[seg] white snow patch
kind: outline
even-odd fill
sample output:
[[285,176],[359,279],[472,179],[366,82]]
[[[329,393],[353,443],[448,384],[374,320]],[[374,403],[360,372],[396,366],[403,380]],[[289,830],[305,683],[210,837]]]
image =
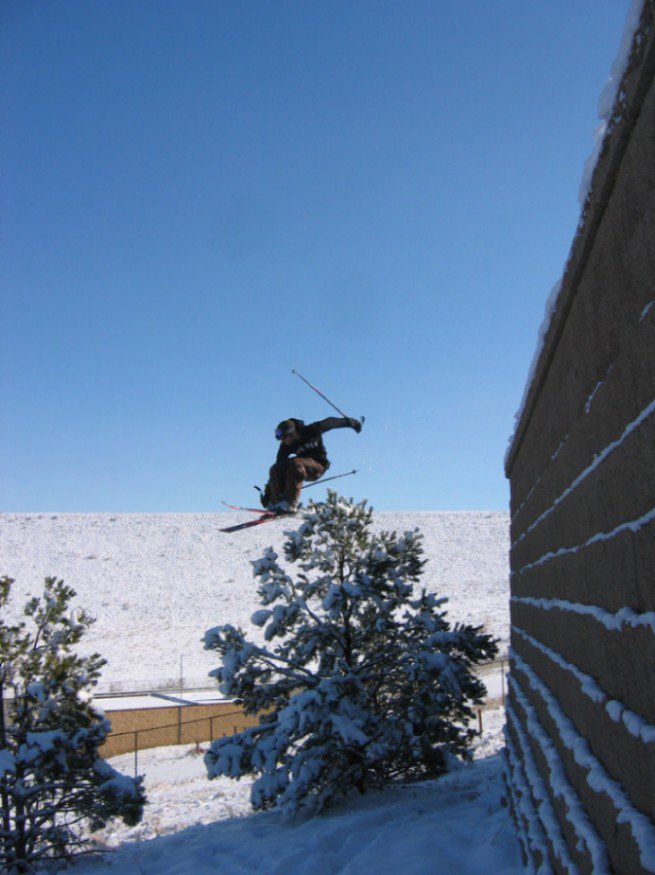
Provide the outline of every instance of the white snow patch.
[[[139,770],[145,774],[145,787],[150,801],[142,824],[132,828],[116,825],[96,835],[100,843],[112,850],[103,861],[80,860],[68,870],[74,875],[110,875],[119,872],[139,872],[143,875],[175,875],[192,872],[196,875],[240,875],[249,871],[274,875],[369,875],[374,872],[378,875],[420,875],[439,871],[470,875],[494,871],[509,875],[524,873],[512,819],[500,800],[505,793],[500,752],[503,742],[504,711],[485,712],[485,727],[475,762],[438,780],[397,786],[380,793],[356,794],[343,805],[313,819],[284,821],[278,811],[252,814],[249,803],[251,780],[207,779],[200,751],[186,747],[165,748],[139,753]],[[112,767],[125,771],[133,769],[133,754],[111,759]]]
[[599,606],[582,603],[571,602],[563,599],[551,598],[523,597],[515,596],[510,600],[516,603],[529,605],[544,610],[562,610],[589,616],[599,622],[609,631],[621,631],[624,625],[634,628],[643,627],[649,628],[655,634],[655,612],[636,613],[631,607],[625,607],[616,612],[611,612]]
[[[504,709],[483,712],[483,735],[477,746],[477,761],[437,781],[395,787],[381,794],[356,795],[340,807],[312,820],[283,823],[279,812],[250,813],[251,780],[207,779],[200,748],[165,748],[138,752],[138,772],[144,774],[149,801],[142,824],[132,828],[116,823],[97,836],[99,843],[113,849],[105,861],[78,860],[69,871],[81,875],[139,872],[149,875],[237,873],[251,872],[361,875],[455,871],[460,875],[496,871],[511,875],[524,872],[512,820],[501,800],[505,793],[499,752],[503,744]],[[228,536],[217,530],[228,519],[246,519],[238,514],[38,514],[0,514],[0,551],[5,572],[16,579],[9,620],[19,619],[25,600],[41,590],[46,574],[61,577],[77,591],[76,601],[98,619],[86,635],[87,647],[110,659],[102,680],[135,689],[154,679],[202,680],[217,663],[216,655],[203,650],[204,632],[213,625],[229,623],[249,629],[251,616],[261,609],[250,562],[260,560],[269,544],[281,555],[288,521]],[[412,531],[417,525],[423,534],[427,565],[422,580],[428,591],[450,598],[445,607],[451,622],[483,624],[506,644],[509,632],[509,519],[506,513],[424,513],[375,513],[374,530]],[[111,759],[110,764],[123,773],[134,771],[134,753]],[[338,731],[352,733],[357,727],[341,720]],[[0,769],[12,768],[11,758],[0,759]],[[181,698],[199,698],[178,686]]]
[[[207,675],[218,663],[216,654],[203,649],[205,630],[228,623],[250,630],[252,615],[262,609],[250,562],[261,560],[270,544],[280,556],[290,520],[229,535],[217,531],[228,520],[242,521],[250,516],[237,513],[197,514],[0,514],[0,572],[16,579],[7,612],[10,623],[20,619],[26,599],[42,591],[44,576],[62,577],[77,593],[75,601],[97,619],[83,639],[86,651],[97,651],[109,661],[102,674],[102,689],[120,692],[166,686],[176,688],[215,685]],[[426,568],[421,581],[427,590],[449,598],[445,607],[450,621],[483,624],[507,646],[509,631],[509,516],[504,512],[374,513],[373,530],[409,531],[418,526],[424,537]],[[263,644],[263,631],[254,630],[250,637]]]
[[597,109],[599,123],[594,132],[594,147],[584,166],[579,192],[579,203],[584,206],[590,191],[593,176],[614,111],[620,87],[626,68],[635,34],[639,23],[645,0],[632,0],[626,19],[617,54],[611,67],[610,74],[600,94]]

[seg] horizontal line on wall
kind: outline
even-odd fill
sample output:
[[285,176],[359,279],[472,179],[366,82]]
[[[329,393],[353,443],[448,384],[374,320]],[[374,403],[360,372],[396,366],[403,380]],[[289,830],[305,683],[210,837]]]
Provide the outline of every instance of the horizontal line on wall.
[[[526,714],[526,728],[534,742],[539,746],[546,761],[550,775],[549,780],[551,790],[555,798],[559,798],[564,802],[568,814],[567,819],[575,833],[588,850],[592,860],[594,873],[611,873],[606,845],[590,820],[576,791],[568,778],[562,758],[539,718],[535,708],[523,693],[515,680],[510,678],[512,693]],[[525,732],[517,714],[511,705],[507,708],[507,715],[518,736]],[[530,744],[525,733],[523,746],[527,750]]]
[[598,542],[607,541],[626,531],[636,532],[641,528],[655,519],[655,507],[638,519],[621,524],[609,532],[600,532],[594,535],[582,544],[571,547],[563,547],[553,551],[550,551],[538,559],[518,569],[511,572],[510,577],[523,574],[526,571],[544,564],[551,560],[568,554],[575,553]]
[[[618,813],[618,822],[628,824],[640,852],[641,863],[647,871],[655,872],[655,826],[650,819],[635,807],[621,784],[610,776],[599,759],[592,753],[586,738],[579,733],[555,696],[535,672],[513,649],[511,655],[515,670],[525,676],[530,687],[538,693],[544,702],[556,727],[563,745],[570,750],[576,763],[587,772],[586,782],[597,793],[606,793]],[[512,691],[526,711],[534,708],[519,688],[516,680],[510,675],[509,680]],[[537,718],[534,731],[543,733],[542,741],[553,744],[541,723]],[[594,867],[594,872],[601,870]]]
[[609,695],[594,678],[566,659],[560,654],[517,626],[512,626],[512,632],[525,640],[545,655],[555,664],[567,672],[573,674],[580,684],[582,692],[595,703],[602,706],[612,721],[623,726],[631,735],[645,743],[655,743],[655,727],[637,713]]
[[[527,841],[530,857],[535,847],[548,859],[548,842],[555,856],[569,873],[578,873],[579,869],[572,859],[555,810],[548,792],[546,783],[538,768],[527,737],[518,717],[512,708],[508,707],[506,713],[518,740],[520,751],[517,751],[510,734],[506,732],[506,749],[510,765],[513,771],[511,776],[521,794],[519,807],[527,824]],[[571,794],[575,792],[571,786]]]
[[545,511],[513,542],[512,547],[516,546],[542,523],[588,476],[616,449],[649,417],[655,412],[655,399],[633,420],[627,425],[619,438],[613,441],[599,453],[595,455],[593,460],[555,500],[551,506]]
[[566,611],[590,617],[603,625],[607,630],[620,632],[627,626],[634,628],[645,627],[655,634],[655,612],[638,613],[629,607],[625,607],[616,612],[609,611],[599,606],[573,602],[556,598],[543,598],[524,596],[512,596],[510,600],[513,603],[527,605],[543,610],[557,610]]

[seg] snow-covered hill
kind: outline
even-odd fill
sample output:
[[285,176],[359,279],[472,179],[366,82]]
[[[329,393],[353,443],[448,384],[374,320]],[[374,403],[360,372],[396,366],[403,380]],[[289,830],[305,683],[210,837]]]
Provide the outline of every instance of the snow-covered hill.
[[[250,565],[270,544],[281,554],[285,530],[298,525],[297,520],[281,520],[230,535],[222,534],[218,527],[247,518],[244,514],[21,514],[0,514],[0,573],[16,579],[10,615],[17,618],[27,598],[40,592],[45,575],[61,577],[78,592],[76,603],[90,611],[98,620],[86,638],[88,648],[99,651],[107,660],[102,686],[111,683],[118,687],[151,686],[183,676],[187,685],[205,681],[207,671],[215,666],[216,656],[203,651],[202,638],[206,629],[225,622],[246,627],[258,601]],[[501,651],[508,640],[508,514],[499,512],[383,512],[374,515],[374,528],[401,531],[418,527],[423,534],[427,566],[422,580],[427,589],[449,597],[449,619],[483,624],[502,640]]]
[[[384,793],[353,798],[327,816],[298,824],[283,823],[276,811],[249,816],[248,793],[250,781],[206,780],[204,768],[194,749],[176,748],[140,752],[138,770],[144,774],[150,802],[143,823],[131,829],[115,823],[97,837],[103,845],[121,845],[107,861],[80,860],[71,871],[84,875],[137,871],[161,875],[183,872],[241,872],[342,873],[396,872],[399,867],[417,875],[432,871],[520,873],[523,869],[510,818],[500,802],[503,792],[499,751],[502,741],[503,708],[485,712],[483,737],[478,744],[478,762],[440,781],[394,788]],[[39,592],[45,575],[63,577],[77,592],[77,602],[98,618],[87,637],[88,645],[109,659],[103,680],[132,687],[178,678],[181,666],[187,682],[204,679],[217,660],[201,648],[204,630],[224,621],[247,626],[258,601],[250,564],[271,544],[282,556],[284,531],[299,524],[295,519],[277,521],[229,536],[218,531],[219,526],[248,517],[238,514],[40,514],[0,514],[0,572],[16,579],[10,614],[16,620],[27,597]],[[418,527],[423,534],[427,565],[422,579],[426,588],[449,597],[449,619],[484,624],[506,644],[508,632],[508,515],[504,513],[422,513],[376,513],[375,528],[402,531]],[[132,771],[133,754],[113,761],[123,771]]]

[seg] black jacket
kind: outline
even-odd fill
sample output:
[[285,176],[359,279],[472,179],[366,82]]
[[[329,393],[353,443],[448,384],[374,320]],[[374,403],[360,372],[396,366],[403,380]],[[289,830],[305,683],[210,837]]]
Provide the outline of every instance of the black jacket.
[[295,426],[298,437],[293,443],[289,444],[282,443],[278,450],[276,462],[282,461],[292,456],[304,458],[310,458],[316,461],[327,469],[330,465],[321,435],[330,430],[338,428],[353,427],[353,420],[346,418],[329,417],[323,420],[307,424],[298,419],[291,419]]

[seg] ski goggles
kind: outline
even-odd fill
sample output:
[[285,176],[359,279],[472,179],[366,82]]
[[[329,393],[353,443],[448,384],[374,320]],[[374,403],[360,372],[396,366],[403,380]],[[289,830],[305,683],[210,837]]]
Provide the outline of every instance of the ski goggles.
[[276,439],[280,440],[288,433],[285,429],[276,428],[274,434],[275,432],[275,435]]

